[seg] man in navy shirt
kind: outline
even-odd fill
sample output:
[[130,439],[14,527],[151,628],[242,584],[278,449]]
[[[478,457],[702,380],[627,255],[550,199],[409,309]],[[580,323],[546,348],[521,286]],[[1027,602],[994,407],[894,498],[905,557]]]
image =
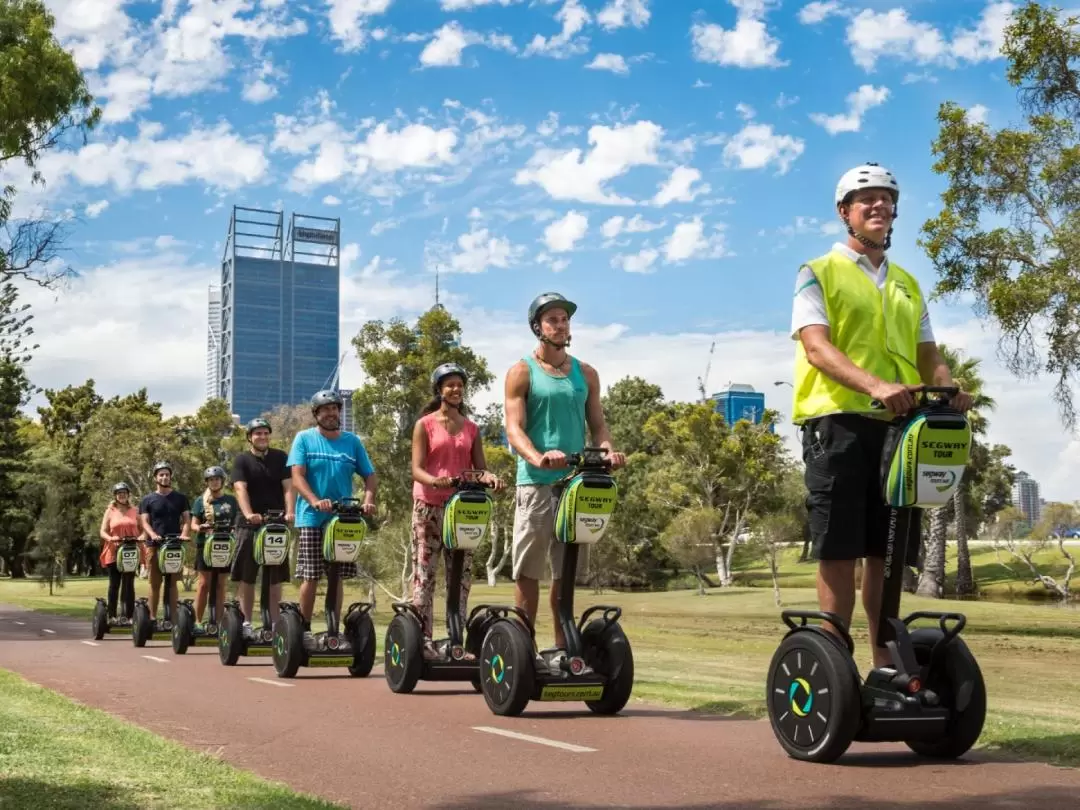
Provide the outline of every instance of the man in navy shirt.
[[[162,575],[155,558],[165,536],[178,535],[184,540],[188,540],[190,525],[190,510],[188,497],[172,488],[172,468],[168,462],[161,461],[154,466],[155,491],[143,497],[139,505],[139,512],[143,530],[147,538],[146,544],[150,557],[148,564],[150,572],[150,615],[156,619]],[[177,582],[175,578],[166,597],[169,601],[171,617],[175,620],[177,599]]]

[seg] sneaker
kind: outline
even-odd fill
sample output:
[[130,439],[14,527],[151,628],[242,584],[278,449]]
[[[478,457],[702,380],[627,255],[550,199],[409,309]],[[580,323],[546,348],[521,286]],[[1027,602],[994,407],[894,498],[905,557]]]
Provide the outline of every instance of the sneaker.
[[242,634],[243,638],[249,640],[254,638],[255,636],[254,630],[252,624],[249,622],[244,622],[242,625]]
[[423,658],[428,661],[437,660],[442,657],[439,650],[436,649],[433,641],[426,639],[422,649]]

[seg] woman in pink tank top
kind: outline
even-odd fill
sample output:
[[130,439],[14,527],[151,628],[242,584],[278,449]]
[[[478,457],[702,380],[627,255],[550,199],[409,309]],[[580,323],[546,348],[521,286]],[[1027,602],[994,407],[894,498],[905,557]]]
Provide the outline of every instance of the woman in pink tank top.
[[[413,602],[423,618],[424,657],[430,660],[442,655],[433,645],[433,599],[438,561],[442,557],[449,572],[450,552],[443,547],[441,534],[444,508],[452,493],[451,479],[467,469],[487,470],[482,440],[476,423],[467,418],[464,399],[467,376],[463,368],[455,364],[441,364],[432,374],[433,399],[424,409],[414,428],[412,442],[413,505],[412,522],[413,577]],[[467,614],[467,602],[471,584],[472,551],[465,551],[460,591],[460,607],[463,624]],[[498,491],[504,484],[488,471],[484,479]]]

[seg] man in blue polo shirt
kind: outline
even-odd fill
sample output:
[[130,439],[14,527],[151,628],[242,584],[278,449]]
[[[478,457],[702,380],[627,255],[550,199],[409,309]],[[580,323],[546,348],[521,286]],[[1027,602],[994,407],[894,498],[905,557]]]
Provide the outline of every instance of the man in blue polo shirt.
[[[298,433],[293,442],[287,463],[291,470],[293,487],[298,494],[295,526],[299,531],[298,554],[295,575],[300,582],[300,605],[305,624],[305,630],[309,632],[319,578],[323,575],[325,565],[322,556],[323,529],[331,517],[332,501],[353,497],[353,474],[359,475],[365,482],[364,513],[373,515],[377,478],[365,448],[359,437],[341,429],[342,397],[334,390],[323,390],[312,396],[311,405],[317,426]],[[338,582],[337,602],[339,606],[344,603],[343,580],[357,577],[357,565],[352,563],[341,566],[341,578]]]

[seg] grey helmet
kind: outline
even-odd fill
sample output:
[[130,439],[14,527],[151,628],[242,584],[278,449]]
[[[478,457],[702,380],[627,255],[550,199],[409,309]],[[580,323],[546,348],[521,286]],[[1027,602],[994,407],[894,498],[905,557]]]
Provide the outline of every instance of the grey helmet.
[[172,466],[169,462],[163,461],[159,461],[154,465],[153,472],[154,478],[161,470],[166,469],[171,473],[173,472]]
[[204,481],[214,477],[220,477],[224,481],[226,477],[226,474],[223,468],[219,466],[212,466],[204,469]]
[[248,439],[255,430],[264,428],[272,433],[272,428],[270,422],[262,417],[257,417],[248,422],[246,426],[246,434]]
[[130,489],[129,485],[125,482],[122,481],[115,484],[112,489],[114,497],[117,493],[127,491],[130,495]]
[[343,404],[343,399],[337,391],[325,389],[316,393],[311,399],[312,414],[316,413],[319,408],[326,405],[335,404],[342,408]]
[[446,377],[456,375],[460,376],[465,384],[468,382],[468,376],[464,369],[456,363],[449,362],[441,364],[435,368],[430,377],[433,391],[437,396],[441,383]]
[[528,323],[533,333],[538,337],[541,333],[539,323],[539,319],[545,311],[554,307],[564,308],[570,318],[576,313],[577,305],[566,298],[561,294],[556,292],[547,292],[536,297],[530,305],[528,313]]

